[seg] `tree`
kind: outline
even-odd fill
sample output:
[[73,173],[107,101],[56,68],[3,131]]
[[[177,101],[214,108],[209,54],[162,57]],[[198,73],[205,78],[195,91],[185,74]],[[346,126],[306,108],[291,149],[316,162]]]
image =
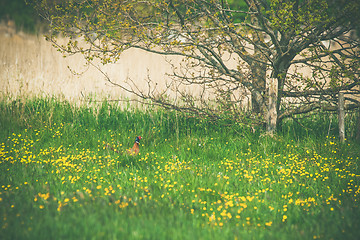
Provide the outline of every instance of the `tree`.
[[[252,116],[260,116],[260,122],[267,120],[268,130],[273,131],[280,120],[299,114],[311,112],[317,109],[335,111],[339,91],[345,92],[347,103],[345,109],[359,108],[359,101],[355,96],[359,93],[359,38],[353,36],[353,32],[359,21],[360,3],[356,0],[243,0],[243,4],[235,5],[236,1],[216,0],[152,0],[136,1],[114,0],[66,0],[68,1],[37,2],[37,7],[43,17],[49,21],[55,33],[61,33],[69,39],[66,45],[59,44],[54,33],[47,38],[65,53],[82,54],[90,63],[98,59],[104,64],[117,61],[123,51],[133,48],[167,56],[182,56],[184,60],[180,67],[174,65],[173,82],[167,86],[174,90],[183,101],[174,101],[167,97],[167,91],[141,90],[135,86],[129,88],[108,78],[110,82],[137,95],[143,99],[149,99],[155,104],[184,111],[189,111],[215,118],[219,118],[225,114],[237,120],[243,120],[242,102],[245,95],[251,93]],[[203,89],[202,94],[195,96],[178,87],[183,84],[198,85]],[[79,44],[80,36],[86,44]],[[302,71],[307,68],[307,75]],[[269,85],[272,90],[269,95]]]

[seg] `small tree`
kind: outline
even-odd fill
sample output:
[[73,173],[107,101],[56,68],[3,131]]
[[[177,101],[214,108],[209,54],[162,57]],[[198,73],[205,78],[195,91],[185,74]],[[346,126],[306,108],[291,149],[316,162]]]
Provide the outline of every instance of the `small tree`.
[[[167,91],[143,91],[136,87],[129,88],[108,78],[110,82],[145,99],[150,99],[155,104],[174,109],[193,112],[215,118],[219,117],[224,113],[230,114],[237,121],[242,114],[241,107],[242,95],[251,94],[252,116],[261,116],[262,122],[268,119],[268,130],[273,131],[280,120],[297,114],[310,112],[320,108],[331,111],[336,111],[337,96],[340,91],[345,92],[347,104],[344,109],[359,108],[359,100],[354,97],[359,91],[359,38],[353,37],[353,31],[359,19],[360,3],[356,0],[338,1],[330,0],[243,0],[240,4],[224,0],[154,0],[134,1],[112,0],[73,0],[48,2],[44,0],[37,3],[37,7],[44,18],[48,20],[54,32],[48,38],[63,52],[72,54],[77,53],[82,54],[90,62],[98,59],[104,64],[115,62],[120,58],[123,51],[133,48],[167,56],[180,56],[185,60],[179,69],[174,66],[173,81],[168,87],[174,90],[183,100],[175,102],[165,96]],[[203,94],[195,96],[189,94],[177,86],[188,84],[202,86]],[[68,38],[67,45],[62,45],[58,43],[55,33],[61,33]],[[268,86],[277,86],[270,96]],[[79,36],[86,44],[79,44]],[[309,74],[302,73],[305,66]],[[273,116],[269,118],[270,109]],[[213,100],[217,104],[209,104]]]

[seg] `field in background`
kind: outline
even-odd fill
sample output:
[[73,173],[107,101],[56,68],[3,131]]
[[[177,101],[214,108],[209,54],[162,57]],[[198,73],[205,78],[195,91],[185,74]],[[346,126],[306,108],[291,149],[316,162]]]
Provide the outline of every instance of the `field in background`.
[[[17,33],[11,28],[0,24],[0,93],[6,96],[10,96],[14,99],[19,97],[40,96],[57,96],[77,103],[86,101],[90,98],[93,100],[114,99],[135,98],[126,92],[108,83],[105,78],[98,70],[91,66],[87,66],[82,56],[78,55],[63,58],[62,54],[52,47],[50,43],[45,40],[43,36],[30,35],[22,33]],[[159,83],[159,90],[164,89],[164,84],[170,79],[166,74],[170,72],[172,68],[168,61],[172,61],[175,64],[180,61],[179,59],[160,56],[155,54],[145,53],[140,50],[133,49],[123,53],[121,59],[115,64],[111,64],[104,66],[100,65],[101,69],[114,81],[118,83],[123,83],[127,81],[130,84],[124,84],[127,88],[131,85],[130,80],[134,81],[139,86],[145,90],[147,86],[147,81],[150,77],[154,84]],[[79,75],[74,74],[69,70],[68,66],[77,73],[82,73]]]
[[[103,74],[104,73],[116,84],[120,84],[125,88],[138,92],[142,91],[146,95],[150,92],[155,94],[164,93],[175,101],[179,96],[176,90],[180,89],[197,96],[203,93],[203,86],[175,83],[170,75],[174,71],[173,67],[177,67],[177,71],[180,71],[183,58],[172,56],[164,56],[146,52],[139,49],[130,49],[123,52],[120,58],[116,63],[104,65],[95,63],[95,67],[87,65],[82,55],[72,55],[65,58],[41,35],[31,35],[16,31],[11,27],[0,25],[0,94],[11,99],[16,99],[20,97],[48,97],[55,96],[76,103],[84,104],[90,101],[115,100],[137,100],[136,96],[108,82]],[[247,108],[250,103],[250,95],[241,93],[235,98],[240,98],[243,105]],[[224,56],[229,66],[236,68],[236,61],[228,56]],[[205,97],[213,100],[216,96],[207,90]],[[59,39],[61,43],[66,44],[65,39]],[[96,67],[101,68],[102,74]]]
[[[337,129],[329,128],[331,124],[327,115],[300,120],[307,129],[292,121],[285,121],[278,135],[274,137],[264,134],[259,128],[254,132],[242,124],[212,123],[174,112],[154,109],[139,110],[135,108],[121,110],[117,106],[105,102],[99,107],[76,107],[70,103],[52,98],[22,100],[11,102],[0,101],[0,239],[267,239],[360,239],[360,214],[359,197],[360,191],[359,144],[348,140],[341,145],[332,135],[337,133]],[[120,151],[130,147],[138,134],[142,136],[141,155],[134,157],[120,155],[104,147],[104,143],[108,143]]]

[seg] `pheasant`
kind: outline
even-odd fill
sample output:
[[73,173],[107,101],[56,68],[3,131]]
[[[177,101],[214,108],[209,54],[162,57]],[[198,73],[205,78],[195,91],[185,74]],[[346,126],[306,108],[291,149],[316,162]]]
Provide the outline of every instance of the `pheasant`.
[[112,147],[108,144],[106,144],[106,148],[107,147],[116,152],[116,153],[130,155],[128,156],[133,156],[138,155],[140,151],[139,147],[140,139],[141,141],[141,136],[137,136],[135,139],[135,140],[134,144],[132,148],[128,149],[124,152],[120,152]]
[[137,136],[135,139],[135,141],[133,147],[131,149],[127,149],[126,151],[126,155],[127,154],[131,156],[138,155],[140,150],[139,148],[139,144],[141,139],[141,136]]

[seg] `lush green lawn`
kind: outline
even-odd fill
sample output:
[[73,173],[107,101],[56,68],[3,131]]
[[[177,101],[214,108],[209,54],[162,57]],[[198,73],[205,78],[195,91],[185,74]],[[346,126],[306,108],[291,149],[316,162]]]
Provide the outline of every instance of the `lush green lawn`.
[[[258,130],[254,133],[249,127],[239,124],[230,125],[225,122],[215,124],[169,111],[143,110],[120,110],[113,105],[105,103],[99,108],[78,108],[54,99],[37,99],[24,102],[0,103],[0,239],[333,239],[360,239],[360,174],[359,145],[349,140],[341,144],[332,136],[327,136],[329,125],[325,117],[302,123],[310,128],[305,130],[298,124],[285,121],[279,134],[273,137],[267,135]],[[134,157],[120,155],[104,147],[105,142],[122,151],[131,146],[137,134],[142,136],[141,155]],[[337,131],[331,128],[330,135]]]

